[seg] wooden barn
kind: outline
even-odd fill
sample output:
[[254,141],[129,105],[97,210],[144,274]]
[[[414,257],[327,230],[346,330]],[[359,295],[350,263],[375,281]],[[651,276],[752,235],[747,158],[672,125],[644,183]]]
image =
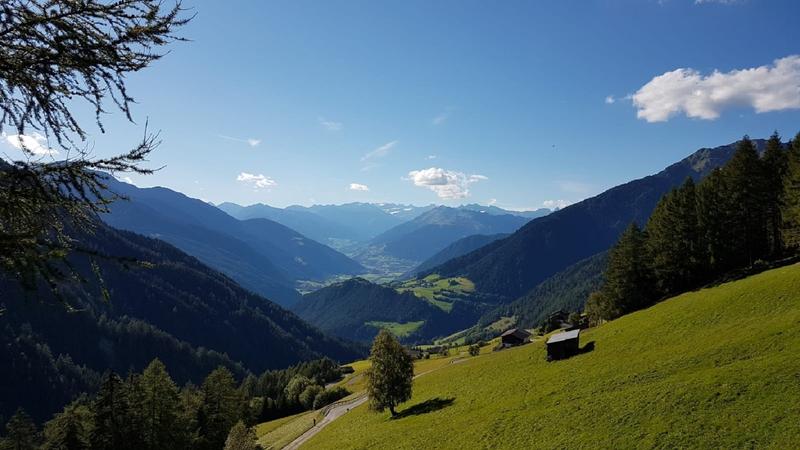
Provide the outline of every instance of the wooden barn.
[[530,341],[531,334],[524,330],[515,328],[509,330],[505,332],[501,335],[501,343],[503,347],[509,347],[521,345],[526,343]]
[[547,356],[548,360],[553,360],[564,359],[575,355],[579,353],[579,341],[580,329],[579,329],[569,331],[556,334],[550,337],[546,343],[547,349]]

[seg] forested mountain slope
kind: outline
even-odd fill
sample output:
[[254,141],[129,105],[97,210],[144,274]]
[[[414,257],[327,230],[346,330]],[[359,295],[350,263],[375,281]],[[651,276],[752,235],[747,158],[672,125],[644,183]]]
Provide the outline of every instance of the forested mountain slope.
[[[115,258],[96,258],[101,284],[85,255],[70,258],[87,282],[65,285],[61,291],[66,305],[46,292],[26,293],[10,280],[0,280],[4,313],[0,315],[0,331],[6,344],[1,349],[5,370],[0,371],[1,413],[8,417],[18,405],[39,417],[47,417],[74,394],[92,389],[102,372],[110,369],[123,374],[131,369],[140,370],[155,357],[161,358],[177,382],[200,381],[215,367],[221,364],[240,374],[284,367],[302,360],[327,356],[344,362],[360,355],[361,349],[329,337],[283,308],[242,288],[229,278],[211,269],[167,243],[99,224],[93,236],[79,236],[80,247]],[[109,300],[104,299],[103,289],[109,292]]]
[[[444,277],[465,276],[474,282],[478,291],[500,295],[511,301],[522,295],[550,276],[583,259],[606,250],[614,244],[621,233],[631,222],[645,223],[660,198],[671,189],[678,186],[688,177],[698,180],[709,174],[712,170],[725,164],[733,155],[736,143],[719,147],[701,149],[690,156],[656,174],[615,187],[601,194],[543,217],[532,220],[507,238],[493,242],[472,252],[425,271],[421,275],[436,273]],[[765,140],[753,140],[760,150],[764,149]]]

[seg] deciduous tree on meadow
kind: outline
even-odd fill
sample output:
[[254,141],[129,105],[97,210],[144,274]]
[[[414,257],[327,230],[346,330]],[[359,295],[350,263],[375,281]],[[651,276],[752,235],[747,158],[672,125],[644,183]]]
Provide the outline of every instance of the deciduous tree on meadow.
[[404,348],[388,330],[381,330],[374,340],[370,355],[371,367],[367,373],[367,390],[370,408],[376,411],[381,412],[388,408],[392,416],[396,415],[395,407],[410,399],[412,394],[413,374],[413,361]]

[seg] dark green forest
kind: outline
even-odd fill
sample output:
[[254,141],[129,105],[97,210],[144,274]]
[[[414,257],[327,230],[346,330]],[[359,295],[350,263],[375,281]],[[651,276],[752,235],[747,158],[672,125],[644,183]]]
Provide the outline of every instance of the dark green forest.
[[249,375],[240,384],[233,372],[222,366],[215,368],[197,385],[188,383],[179,388],[163,363],[156,358],[139,373],[131,371],[125,377],[109,371],[97,380],[98,388],[96,394],[82,394],[68,404],[39,429],[32,417],[22,408],[16,410],[6,424],[4,434],[0,441],[0,448],[17,450],[48,449],[136,450],[141,449],[222,449],[229,432],[238,421],[249,425],[314,408],[320,408],[349,394],[344,388],[324,388],[326,383],[339,379],[342,375],[339,365],[329,359],[309,361],[281,370],[266,371],[259,376]]
[[698,185],[691,179],[661,198],[643,230],[635,222],[627,228],[609,254],[604,284],[587,300],[586,311],[593,321],[609,320],[653,304],[659,300],[709,284],[762,269],[777,263],[793,261],[800,251],[800,133],[786,146],[776,132],[767,142],[765,150],[760,155],[753,142],[746,135],[737,145],[735,154],[724,167],[716,169]]

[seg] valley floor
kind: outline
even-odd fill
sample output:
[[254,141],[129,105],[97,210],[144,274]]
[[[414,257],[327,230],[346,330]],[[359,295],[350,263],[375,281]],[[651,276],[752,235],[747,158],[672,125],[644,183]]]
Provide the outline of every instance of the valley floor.
[[581,344],[594,343],[594,350],[564,361],[546,363],[543,340],[518,348],[464,359],[416,380],[413,398],[399,409],[401,417],[393,420],[386,414],[371,413],[364,404],[337,419],[302,446],[309,449],[542,448],[797,448],[800,430],[800,265],[793,265],[716,287],[680,296],[582,333]]

